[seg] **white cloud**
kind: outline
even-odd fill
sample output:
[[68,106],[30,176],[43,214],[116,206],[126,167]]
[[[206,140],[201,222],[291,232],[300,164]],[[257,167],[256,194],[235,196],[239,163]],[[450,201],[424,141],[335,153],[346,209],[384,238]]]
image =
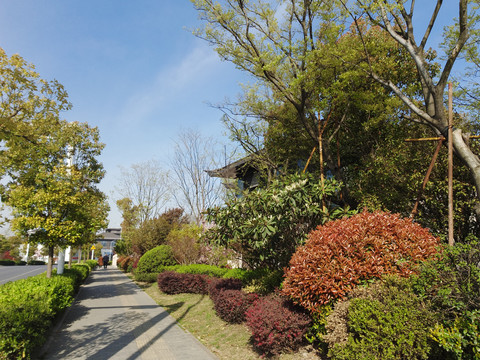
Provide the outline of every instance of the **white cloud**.
[[119,119],[121,124],[137,124],[146,118],[157,113],[161,113],[161,108],[172,102],[185,91],[193,87],[198,87],[198,81],[204,81],[206,74],[210,73],[218,66],[221,61],[211,48],[205,45],[198,45],[185,57],[178,64],[160,69],[158,73],[153,77],[151,83],[144,85],[140,88],[125,101],[124,107],[120,110]]

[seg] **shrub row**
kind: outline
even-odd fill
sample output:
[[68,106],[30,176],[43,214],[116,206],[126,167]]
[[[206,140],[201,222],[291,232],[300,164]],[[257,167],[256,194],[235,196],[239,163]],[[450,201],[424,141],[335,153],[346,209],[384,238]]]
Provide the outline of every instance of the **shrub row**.
[[44,265],[46,264],[45,261],[39,260],[28,260],[28,264],[31,265]]
[[[22,260],[17,260],[17,261],[9,259],[0,259],[0,266],[5,266],[22,265],[26,265],[27,263],[27,262],[26,262]],[[28,265],[45,265],[45,261],[35,260],[28,260],[28,261]]]
[[328,345],[328,355],[332,360],[357,359],[383,359],[387,360],[402,359],[458,359],[469,360],[480,359],[480,244],[477,240],[467,244],[457,244],[453,247],[445,247],[440,259],[422,264],[418,274],[407,279],[388,275],[366,287],[359,287],[352,291],[347,299],[336,303],[333,310],[326,318],[323,339]]
[[43,344],[47,332],[54,318],[72,303],[76,289],[88,275],[90,269],[88,265],[75,265],[70,269],[66,269],[63,275],[54,274],[48,280],[44,274],[0,285],[0,359],[17,359],[30,358],[32,351]]
[[242,290],[242,280],[237,278],[221,278],[211,277],[201,274],[180,273],[173,271],[164,271],[158,275],[158,285],[160,290],[167,294],[190,293],[204,294],[208,293],[213,302],[216,313],[223,320],[230,323],[241,323],[247,320],[247,325],[251,331],[253,343],[257,350],[263,354],[277,354],[286,350],[294,350],[304,342],[304,335],[307,331],[311,321],[309,317],[298,308],[294,307],[292,303],[279,296],[271,297],[261,297],[255,293],[247,293]]
[[98,266],[98,262],[95,260],[88,260],[82,265],[87,265],[89,267],[90,271],[92,271]]
[[158,283],[159,289],[163,292],[167,294],[191,293],[202,294],[208,294],[208,278],[206,275],[194,274],[182,274],[172,271],[166,271],[158,274]]
[[283,280],[283,271],[274,271],[266,269],[261,269],[251,270],[222,268],[217,266],[202,264],[193,264],[189,265],[159,266],[155,272],[141,272],[137,269],[134,273],[136,281],[153,282],[157,281],[157,275],[162,272],[169,271],[173,271],[177,273],[206,275],[211,277],[220,278],[235,278],[241,280],[244,286],[248,288],[248,292],[256,292],[262,294],[267,294],[272,292],[276,289],[280,287]]
[[12,266],[16,265],[15,261],[10,259],[1,259],[0,261],[0,265],[5,266]]

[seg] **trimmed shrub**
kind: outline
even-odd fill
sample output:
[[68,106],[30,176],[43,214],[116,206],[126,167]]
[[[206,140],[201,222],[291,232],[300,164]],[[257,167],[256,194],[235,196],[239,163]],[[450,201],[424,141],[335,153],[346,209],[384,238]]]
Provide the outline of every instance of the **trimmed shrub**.
[[364,212],[349,218],[329,222],[310,233],[305,245],[298,248],[290,262],[283,286],[283,292],[305,308],[313,312],[321,306],[344,297],[360,283],[389,274],[397,274],[404,277],[414,274],[418,266],[422,261],[434,258],[438,251],[440,240],[410,219],[402,219],[397,215],[379,211],[372,213]]
[[429,330],[434,321],[434,315],[413,292],[410,282],[406,279],[390,276],[379,281],[367,288],[359,288],[352,292],[353,298],[336,304],[332,313],[328,316],[326,325],[327,333],[324,337],[329,346],[329,356],[334,360],[361,360],[380,359],[385,360],[408,359],[427,359],[430,351]]
[[159,274],[153,273],[145,273],[137,274],[136,272],[135,276],[135,280],[141,282],[153,283],[157,281],[158,275]]
[[44,265],[46,264],[45,261],[37,260],[29,260],[28,263],[30,265]]
[[221,292],[225,290],[242,290],[242,282],[240,279],[236,279],[232,278],[226,279],[212,278],[208,285],[208,292],[213,301],[215,302],[214,298]]
[[17,260],[16,259],[15,264],[21,266],[27,265],[27,262],[26,262],[22,260]]
[[158,274],[157,281],[159,289],[163,292],[167,294],[174,294],[183,293],[185,289],[184,288],[182,283],[180,279],[183,276],[173,271],[165,271]]
[[15,261],[14,260],[6,259],[0,259],[0,266],[11,266],[15,265]]
[[183,274],[183,282],[186,289],[188,289],[188,292],[198,294],[208,294],[208,285],[211,279],[209,276],[201,274]]
[[258,299],[246,312],[246,323],[252,334],[252,341],[256,349],[260,351],[263,355],[274,355],[282,352],[295,350],[306,341],[304,337],[310,325],[311,320],[308,316],[297,308],[290,302],[278,296],[268,296]]
[[44,342],[46,333],[54,317],[70,305],[73,300],[76,279],[82,277],[81,272],[77,270],[66,270],[66,275],[55,275],[47,279],[44,274],[0,285],[0,359],[30,358],[32,352]]
[[82,282],[87,278],[89,274],[91,269],[90,268],[87,264],[73,264],[71,270],[74,271],[78,272],[80,275],[80,282]]
[[160,245],[148,251],[140,258],[136,271],[138,273],[160,273],[163,267],[173,265],[177,264],[176,263],[173,257],[173,253],[171,247],[167,245]]
[[229,269],[219,267],[205,264],[193,264],[189,265],[181,265],[176,267],[175,270],[176,272],[180,273],[201,274],[219,278],[225,275]]
[[430,303],[439,320],[432,332],[432,338],[435,342],[436,347],[434,351],[440,359],[480,359],[480,314],[479,310],[480,298],[480,243],[477,239],[466,244],[457,244],[453,247],[445,247],[440,260],[424,264],[419,275],[413,278],[415,292]]
[[45,294],[34,294],[30,300],[20,299],[16,295],[17,302],[8,302],[4,300],[4,296],[0,295],[0,359],[15,359],[30,358],[30,353],[36,348],[42,345],[46,339],[45,335],[51,324],[52,318],[52,312],[48,304],[48,296]]
[[229,323],[241,323],[245,321],[245,314],[248,308],[258,299],[258,295],[254,293],[246,293],[240,290],[220,290],[215,297],[212,298],[216,314],[223,320]]
[[163,292],[167,294],[191,293],[200,294],[207,294],[208,285],[209,281],[209,277],[205,275],[197,274],[182,274],[172,271],[166,271],[158,274],[158,283],[159,289]]
[[[252,270],[223,268],[211,265],[201,264],[193,264],[189,265],[181,265],[167,266],[160,269],[160,271],[174,271],[179,273],[202,274],[217,278],[233,278],[241,280],[241,281],[244,286],[248,286],[249,292],[255,292],[263,294],[267,294],[272,292],[276,289],[280,287],[283,280],[283,271],[274,271],[267,269],[258,269]],[[135,278],[140,281],[147,281],[143,275],[139,275],[137,271],[135,274]],[[157,277],[156,276],[151,282],[156,281]]]
[[88,260],[84,263],[90,268],[90,271],[93,271],[96,267],[98,264],[96,260]]

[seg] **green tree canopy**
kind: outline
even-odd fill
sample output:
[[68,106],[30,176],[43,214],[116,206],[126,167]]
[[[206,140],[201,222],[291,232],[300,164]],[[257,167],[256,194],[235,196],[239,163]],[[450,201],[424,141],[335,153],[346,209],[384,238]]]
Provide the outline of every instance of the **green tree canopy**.
[[[29,238],[34,243],[41,242],[49,248],[49,255],[53,256],[54,246],[80,245],[92,240],[92,234],[106,225],[107,207],[105,195],[98,190],[97,185],[104,176],[103,166],[97,159],[104,146],[99,140],[98,129],[89,127],[86,123],[68,122],[60,119],[60,112],[68,109],[67,95],[62,86],[56,82],[45,82],[18,54],[8,58],[2,50],[0,54],[1,64],[0,72],[2,104],[2,124],[0,133],[2,145],[0,152],[0,174],[4,176],[4,183],[0,189],[2,201],[11,208],[13,217],[10,226],[20,234],[26,235],[28,230],[37,229],[34,235]],[[46,274],[51,275],[51,266]]]

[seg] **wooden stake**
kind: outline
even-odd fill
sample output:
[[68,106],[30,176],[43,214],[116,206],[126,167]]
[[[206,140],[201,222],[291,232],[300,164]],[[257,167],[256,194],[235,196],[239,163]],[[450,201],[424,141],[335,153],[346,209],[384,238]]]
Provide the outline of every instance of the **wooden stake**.
[[448,102],[448,243],[450,246],[454,246],[453,217],[453,131],[452,127],[453,119],[453,102],[452,98],[453,96],[452,83],[450,82],[448,86],[448,93],[449,97]]
[[316,147],[314,147],[313,150],[312,150],[307,162],[304,168],[302,173],[305,173],[311,160],[314,153],[316,149]]
[[443,141],[441,138],[438,142],[437,146],[426,174],[421,188],[419,190],[417,195],[417,199],[415,203],[414,207],[410,215],[410,218],[414,218],[418,211],[418,205],[422,196],[424,190],[429,179],[431,172],[432,171],[440,150],[442,145]]
[[[426,138],[410,139],[406,139],[403,141],[408,142],[416,142],[427,141],[446,140],[444,137],[432,137],[430,138]],[[480,139],[480,135],[472,135],[468,137],[471,139]]]

